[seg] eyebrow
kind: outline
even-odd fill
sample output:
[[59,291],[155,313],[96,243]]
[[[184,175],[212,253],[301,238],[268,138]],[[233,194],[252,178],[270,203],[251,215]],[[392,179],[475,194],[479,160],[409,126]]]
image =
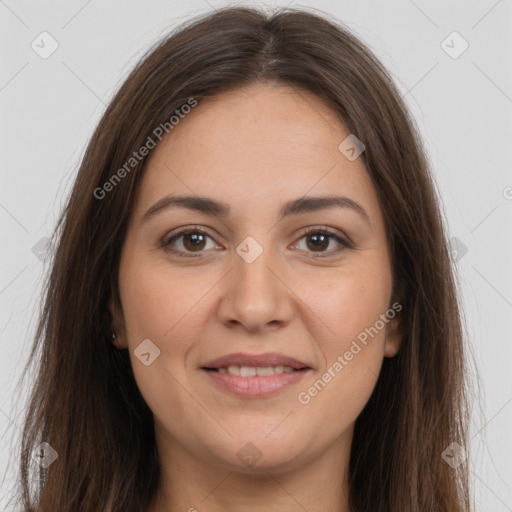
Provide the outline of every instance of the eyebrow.
[[[223,218],[229,217],[230,207],[228,204],[206,197],[199,196],[169,195],[160,199],[146,211],[142,218],[142,223],[146,222],[153,217],[164,210],[171,207],[179,207],[212,216],[217,216]],[[348,197],[340,196],[321,196],[313,197],[303,197],[283,203],[280,213],[280,220],[288,216],[311,212],[329,208],[338,207],[351,209],[360,215],[367,223],[371,225],[370,219],[366,211],[357,203]]]

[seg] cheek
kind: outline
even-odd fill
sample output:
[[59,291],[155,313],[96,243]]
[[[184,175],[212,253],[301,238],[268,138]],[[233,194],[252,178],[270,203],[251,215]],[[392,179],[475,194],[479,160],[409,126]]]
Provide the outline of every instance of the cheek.
[[[203,313],[200,300],[204,293],[204,282],[182,273],[178,276],[176,271],[170,275],[168,269],[164,268],[157,262],[146,262],[142,259],[133,258],[124,262],[120,269],[120,288],[130,357],[136,383],[147,404],[157,417],[167,425],[172,425],[175,418],[191,414],[190,397],[184,389],[190,388],[186,369],[183,364],[194,340],[199,337],[200,318]],[[148,365],[143,364],[137,355],[138,349],[142,341],[148,339],[158,348],[148,345],[152,362]],[[152,354],[159,354],[154,359]],[[200,414],[199,410],[194,414]]]
[[377,326],[378,333],[370,331],[374,334],[371,338],[368,332],[388,309],[391,290],[391,279],[386,269],[374,270],[368,265],[361,265],[343,269],[331,274],[328,278],[313,283],[306,278],[299,280],[305,287],[297,292],[314,315],[309,314],[309,318],[316,318],[321,320],[323,335],[317,340],[325,355],[327,362],[331,362],[350,348],[352,341],[358,339],[364,342],[366,333],[373,346],[381,346],[375,350],[371,350],[370,343],[366,344],[370,350],[364,350],[376,356],[383,352],[384,335],[385,329],[380,321]]
[[140,261],[127,261],[120,273],[120,288],[125,318],[130,344],[136,343],[138,339],[150,338],[164,346],[170,338],[176,338],[175,333],[179,332],[183,325],[189,327],[197,324],[191,319],[197,319],[197,310],[200,310],[200,301],[206,286],[204,280],[185,269],[178,269],[169,273],[169,266],[165,267],[158,261],[145,261],[141,257]]
[[298,396],[298,402],[315,416],[314,411],[328,419],[337,430],[345,428],[356,419],[368,400],[374,388],[383,361],[385,336],[387,322],[382,320],[381,314],[385,316],[388,309],[391,289],[391,280],[386,272],[371,271],[368,267],[364,271],[342,272],[337,277],[330,280],[330,284],[323,283],[312,292],[309,288],[308,306],[314,314],[309,318],[318,317],[322,322],[316,322],[317,329],[321,324],[321,332],[317,331],[316,341],[322,353],[324,360],[315,381],[308,383],[310,386],[300,390],[302,394]]
[[[174,411],[182,411],[186,408],[187,394],[182,392],[179,383],[190,389],[190,369],[187,364],[191,352],[203,336],[204,326],[211,314],[205,292],[213,288],[219,277],[199,271],[195,268],[170,269],[168,264],[153,260],[135,257],[125,261],[120,270],[120,289],[126,326],[127,340],[135,378],[140,390],[153,411],[166,411],[172,402]],[[142,341],[148,339],[157,347],[155,351],[158,355],[150,365],[144,366],[136,356]]]

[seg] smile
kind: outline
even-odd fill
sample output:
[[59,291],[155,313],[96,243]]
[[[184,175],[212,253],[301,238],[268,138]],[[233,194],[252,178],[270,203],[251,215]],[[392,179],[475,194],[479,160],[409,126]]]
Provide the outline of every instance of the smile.
[[279,365],[274,367],[264,367],[232,366],[215,369],[202,368],[201,370],[211,379],[217,388],[224,392],[241,397],[252,398],[259,398],[274,395],[283,390],[302,380],[308,372],[313,371],[309,368],[295,369]]
[[216,369],[220,373],[227,373],[233,375],[244,377],[264,376],[268,376],[285,373],[283,372],[289,373],[296,370],[292,368],[287,366],[280,365],[263,367],[259,367],[241,366],[232,365],[227,367],[223,367]]

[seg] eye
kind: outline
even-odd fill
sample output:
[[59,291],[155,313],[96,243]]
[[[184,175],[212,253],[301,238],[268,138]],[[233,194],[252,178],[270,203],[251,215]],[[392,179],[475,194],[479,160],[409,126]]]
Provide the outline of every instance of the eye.
[[[206,233],[196,228],[191,227],[180,231],[169,237],[170,236],[165,237],[161,242],[161,246],[166,250],[176,253],[181,256],[190,257],[195,257],[195,253],[201,253],[203,249],[208,248],[206,243],[207,239],[214,240]],[[179,248],[172,247],[176,241]]]
[[[207,247],[207,243],[208,239],[214,242],[212,238],[206,232],[194,227],[190,227],[165,237],[161,242],[161,247],[167,251],[186,257],[195,257],[200,256],[203,250],[215,248],[216,244],[214,243],[213,247]],[[306,249],[301,249],[307,252],[316,253],[313,257],[325,257],[335,255],[352,246],[352,245],[327,227],[321,228],[312,228],[305,231],[295,245],[299,246],[301,240],[306,239]],[[335,249],[327,250],[331,244],[335,244]]]
[[[317,253],[314,257],[326,257],[338,254],[348,248],[352,247],[350,243],[345,240],[336,233],[330,230],[326,227],[320,228],[312,228],[303,233],[299,241],[296,245],[299,246],[301,240],[306,239],[305,249],[300,249],[309,252]],[[326,250],[333,241],[335,248],[328,251]]]

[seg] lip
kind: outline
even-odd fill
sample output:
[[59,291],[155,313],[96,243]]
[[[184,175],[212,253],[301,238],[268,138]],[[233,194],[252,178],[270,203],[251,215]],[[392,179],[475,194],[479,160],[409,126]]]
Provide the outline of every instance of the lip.
[[250,354],[244,353],[233,353],[213,360],[201,365],[201,368],[212,369],[217,369],[222,367],[235,366],[263,367],[268,366],[274,366],[278,365],[287,366],[297,370],[310,367],[307,364],[292,357],[277,353]]
[[[303,379],[312,369],[306,364],[292,357],[277,353],[266,353],[257,355],[251,354],[237,353],[221,357],[211,361],[201,366],[201,370],[216,384],[222,389],[238,396],[258,398],[275,394]],[[240,366],[261,367],[282,365],[294,368],[294,372],[285,372],[268,376],[261,376],[243,377],[226,373],[220,373],[214,369],[232,366]]]
[[203,372],[224,390],[233,393],[238,396],[258,398],[274,394],[302,380],[312,369],[304,369],[286,373],[277,374],[270,376],[264,376],[244,377],[203,369],[200,370]]

